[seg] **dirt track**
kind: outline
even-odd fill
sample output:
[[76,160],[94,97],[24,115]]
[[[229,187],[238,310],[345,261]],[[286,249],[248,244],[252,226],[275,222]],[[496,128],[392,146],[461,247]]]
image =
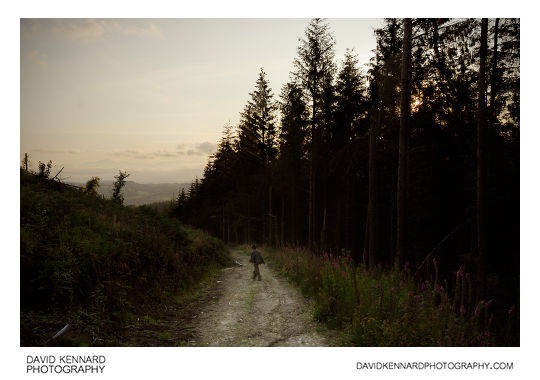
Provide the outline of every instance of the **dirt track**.
[[285,280],[274,275],[266,265],[260,265],[262,281],[253,281],[251,277],[253,269],[246,254],[238,250],[231,252],[233,258],[241,265],[223,270],[223,274],[216,284],[221,287],[219,298],[201,308],[194,331],[195,339],[191,345],[202,346],[324,346],[330,345],[328,339],[318,332],[316,323],[312,320],[310,303],[302,296],[300,292]]

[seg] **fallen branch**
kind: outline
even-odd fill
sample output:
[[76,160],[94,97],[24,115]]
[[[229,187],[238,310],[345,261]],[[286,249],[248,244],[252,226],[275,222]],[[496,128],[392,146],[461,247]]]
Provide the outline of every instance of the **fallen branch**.
[[51,181],[55,180],[60,173],[61,173],[64,168],[63,166],[58,173],[51,179]]
[[64,335],[70,330],[71,326],[70,324],[66,324],[61,330],[56,333],[53,337],[48,340],[47,340],[45,344],[49,344],[49,343],[53,342],[58,339],[62,336]]

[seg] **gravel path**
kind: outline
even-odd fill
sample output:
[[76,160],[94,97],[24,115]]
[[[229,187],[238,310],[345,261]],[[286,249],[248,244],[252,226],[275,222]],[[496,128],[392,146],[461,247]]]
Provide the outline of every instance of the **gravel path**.
[[329,340],[321,333],[317,331],[317,324],[311,318],[311,303],[302,296],[300,292],[285,280],[273,274],[271,270],[265,265],[260,266],[262,281],[253,281],[251,277],[253,269],[248,256],[240,250],[231,252],[233,258],[239,265],[235,267],[224,269],[223,274],[217,285],[222,287],[219,298],[202,307],[199,313],[194,331],[196,337],[195,346],[253,346],[257,347],[266,346],[329,346]]

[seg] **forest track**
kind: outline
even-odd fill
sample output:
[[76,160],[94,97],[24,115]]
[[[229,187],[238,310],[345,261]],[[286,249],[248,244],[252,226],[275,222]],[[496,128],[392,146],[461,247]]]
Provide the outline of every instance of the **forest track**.
[[185,346],[208,347],[221,346],[232,347],[247,346],[254,347],[277,346],[330,346],[334,340],[326,328],[314,321],[312,315],[312,302],[304,297],[300,291],[265,265],[260,266],[262,281],[255,281],[251,279],[253,267],[246,252],[239,249],[231,250],[232,258],[236,265],[222,269],[220,274],[213,279],[213,284],[207,287],[196,297],[180,305],[172,303],[165,306],[166,311],[157,316],[157,323],[134,326],[127,326],[123,330],[123,340],[125,345],[134,346]]
[[281,277],[277,276],[265,265],[260,266],[262,281],[255,281],[251,279],[253,268],[245,252],[237,249],[232,251],[231,255],[238,265],[234,267],[223,270],[223,275],[218,285],[221,289],[219,298],[202,308],[195,329],[196,340],[192,345],[201,346],[253,346],[257,347],[270,346],[328,346],[330,341],[313,320],[312,315],[312,303],[307,299],[294,287]]

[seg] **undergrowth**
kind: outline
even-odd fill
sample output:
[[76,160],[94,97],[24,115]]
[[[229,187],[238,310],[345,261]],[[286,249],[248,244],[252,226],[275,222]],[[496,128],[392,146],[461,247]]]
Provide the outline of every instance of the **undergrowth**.
[[184,299],[211,272],[229,263],[230,258],[224,245],[218,240],[201,231],[189,228],[175,220],[159,214],[147,207],[125,207],[115,202],[55,182],[44,180],[21,169],[20,213],[21,313],[21,345],[40,345],[48,334],[69,322],[81,330],[81,335],[87,334],[86,344],[100,344],[97,337],[115,333],[107,328],[108,322],[130,323],[134,318],[153,320],[148,316],[159,303],[169,299]]
[[507,308],[504,316],[495,317],[493,310],[493,300],[474,300],[470,274],[461,266],[450,281],[440,278],[436,258],[431,261],[431,277],[420,281],[414,277],[408,264],[401,268],[384,269],[380,266],[371,268],[355,263],[348,254],[336,256],[328,253],[319,256],[302,249],[290,248],[279,249],[263,248],[263,253],[272,267],[298,286],[306,296],[312,297],[315,301],[314,315],[316,319],[344,332],[343,345],[362,346],[482,346],[519,345],[517,330],[517,313],[514,305]]

